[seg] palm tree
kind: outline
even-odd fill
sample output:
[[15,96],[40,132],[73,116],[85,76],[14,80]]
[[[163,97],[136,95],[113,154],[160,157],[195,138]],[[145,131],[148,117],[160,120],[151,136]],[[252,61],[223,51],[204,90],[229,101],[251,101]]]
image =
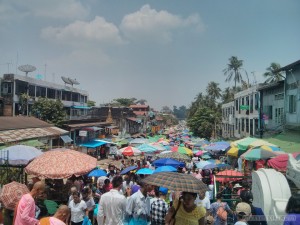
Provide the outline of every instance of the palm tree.
[[235,90],[237,81],[238,83],[242,81],[242,77],[241,72],[243,64],[243,60],[239,60],[236,56],[231,56],[233,57],[229,58],[229,63],[225,69],[223,71],[225,76],[227,76],[226,80],[224,81],[229,82],[233,79],[235,83]]
[[213,82],[209,82],[209,84],[207,86],[206,91],[208,95],[209,96],[214,100],[218,99],[222,96],[221,93],[221,89],[219,88],[219,84],[215,82],[211,81]]
[[228,87],[223,91],[222,98],[223,104],[230,102],[234,100],[234,89],[232,89],[229,87]]
[[285,78],[281,72],[278,70],[281,68],[280,64],[273,62],[272,62],[270,66],[267,68],[265,69],[268,71],[263,74],[265,78],[267,78],[265,82],[265,83],[269,83],[276,82],[283,80]]

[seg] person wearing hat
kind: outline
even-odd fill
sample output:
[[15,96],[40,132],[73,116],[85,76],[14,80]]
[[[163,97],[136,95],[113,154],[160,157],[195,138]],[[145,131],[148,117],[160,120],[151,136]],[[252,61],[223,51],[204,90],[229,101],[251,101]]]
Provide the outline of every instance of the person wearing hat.
[[151,225],[164,225],[165,223],[165,217],[168,211],[168,205],[165,200],[168,193],[168,189],[164,187],[159,187],[157,195],[155,199],[151,204],[150,209],[150,213]]
[[237,204],[236,209],[237,220],[239,220],[234,224],[237,225],[248,225],[247,222],[251,216],[251,208],[249,204],[244,202],[242,202]]

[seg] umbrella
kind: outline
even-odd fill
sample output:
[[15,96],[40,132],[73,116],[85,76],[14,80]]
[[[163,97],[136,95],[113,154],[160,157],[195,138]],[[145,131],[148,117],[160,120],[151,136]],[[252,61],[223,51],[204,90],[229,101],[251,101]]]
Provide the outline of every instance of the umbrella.
[[196,166],[197,168],[202,169],[203,169],[204,166],[211,164],[210,162],[205,161],[201,161],[197,163]]
[[3,186],[2,191],[0,197],[0,199],[5,208],[12,210],[14,210],[17,204],[23,195],[29,193],[29,191],[26,185],[14,181],[10,183]]
[[165,147],[158,143],[150,143],[149,145],[153,147],[158,151],[164,151],[167,149]]
[[178,152],[183,154],[190,155],[190,156],[194,154],[193,153],[191,149],[184,147],[178,146],[180,147],[176,146],[172,148],[173,153],[174,152]]
[[236,147],[231,147],[227,152],[226,154],[229,156],[238,157],[239,149]]
[[210,156],[206,154],[205,154],[200,157],[203,159],[211,159],[211,156]]
[[203,151],[196,151],[198,152],[194,155],[198,156],[201,156],[203,153]]
[[138,147],[136,148],[138,149],[142,152],[147,153],[149,153],[157,151],[158,150],[154,147],[148,144],[143,144]]
[[141,168],[143,169],[139,169],[136,173],[136,174],[140,174],[149,175],[153,174],[154,171],[148,168]]
[[163,172],[177,172],[177,169],[172,166],[160,166],[162,167],[158,167],[158,168],[154,170],[153,174]]
[[162,166],[167,166],[167,165],[175,167],[175,168],[180,167],[184,167],[185,165],[185,163],[172,159],[168,158],[163,158],[161,159],[155,160],[152,164],[157,167]]
[[168,152],[170,153],[161,154],[157,155],[157,158],[169,158],[180,161],[188,161],[192,159],[188,156],[187,155],[176,152]]
[[243,159],[245,159],[249,161],[254,161],[262,159],[268,159],[277,155],[273,152],[265,150],[258,148],[254,148],[249,150],[240,157]]
[[220,163],[222,164],[217,164],[217,168],[222,169],[226,168],[224,169],[230,169],[231,167],[231,165],[224,163]]
[[211,163],[209,164],[204,166],[202,169],[211,169],[216,168],[219,166],[213,163]]
[[[244,178],[235,177],[238,176],[245,176],[242,173],[234,170],[225,170],[216,174],[216,180],[223,183],[226,182],[231,181],[235,181],[243,179]],[[217,177],[219,176],[229,176],[227,177]],[[232,176],[234,177],[229,177]]]
[[205,147],[203,148],[208,151],[214,151],[212,152],[219,151],[224,151],[231,146],[230,145],[229,143],[224,141],[222,141],[218,142],[212,143]]
[[276,148],[276,145],[274,145],[266,141],[259,139],[248,137],[246,138],[244,138],[237,141],[233,142],[232,143],[233,146],[238,147],[238,149],[246,151],[249,147],[257,147],[265,145],[270,146],[275,146]]
[[[11,165],[26,165],[32,160],[36,157],[42,155],[43,153],[42,151],[34,147],[22,145],[14,145],[16,146],[12,146],[2,149],[1,152],[7,152],[8,156],[8,163]],[[1,159],[4,160],[4,158],[0,158],[0,160],[1,162]],[[0,154],[2,156],[7,154]]]
[[160,172],[162,173],[158,173],[151,175],[144,179],[144,182],[152,185],[164,187],[174,191],[181,191],[194,193],[198,193],[202,191],[207,191],[208,189],[206,185],[201,181],[189,174],[176,173],[170,172]]
[[122,170],[120,174],[123,175],[133,170],[135,170],[139,167],[135,166],[130,166]]
[[260,148],[264,150],[273,151],[275,152],[282,151],[281,148],[274,146],[263,145],[258,148]]
[[142,144],[147,143],[150,141],[148,139],[142,138],[137,138],[132,140],[131,139],[130,144]]
[[86,154],[76,151],[68,149],[54,149],[44,153],[40,156],[36,158],[30,163],[25,167],[25,172],[28,174],[33,175],[44,178],[57,179],[62,179],[71,177],[73,175],[78,176],[83,175],[94,169],[97,165],[97,159]]
[[96,170],[92,170],[88,175],[88,177],[94,177],[107,176],[107,174],[104,170],[98,169],[94,169]]
[[141,154],[141,151],[138,149],[134,147],[130,146],[127,147],[123,148],[122,148],[118,151],[125,156],[136,156]]

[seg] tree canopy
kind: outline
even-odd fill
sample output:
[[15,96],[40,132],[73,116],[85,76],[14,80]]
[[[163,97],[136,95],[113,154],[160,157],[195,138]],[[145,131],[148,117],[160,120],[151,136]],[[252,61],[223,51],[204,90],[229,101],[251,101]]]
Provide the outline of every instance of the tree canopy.
[[35,102],[32,107],[32,113],[38,118],[45,121],[53,124],[56,126],[60,127],[65,119],[66,115],[62,102],[59,100],[55,100],[44,98],[40,98]]
[[268,71],[263,74],[265,78],[268,78],[265,81],[265,83],[269,83],[276,82],[283,80],[285,78],[283,74],[279,70],[281,67],[279,63],[272,62],[270,66],[267,68],[265,69]]
[[135,104],[135,101],[138,99],[134,98],[116,98],[118,99],[113,99],[112,103],[110,104],[114,105],[116,104],[120,106],[129,107],[131,105]]
[[229,82],[233,79],[235,83],[235,88],[237,85],[237,83],[239,83],[243,80],[241,72],[243,69],[243,60],[239,60],[237,56],[233,56],[229,58],[229,62],[227,65],[227,69],[226,67],[223,71],[225,76],[227,76],[225,81],[228,82]]

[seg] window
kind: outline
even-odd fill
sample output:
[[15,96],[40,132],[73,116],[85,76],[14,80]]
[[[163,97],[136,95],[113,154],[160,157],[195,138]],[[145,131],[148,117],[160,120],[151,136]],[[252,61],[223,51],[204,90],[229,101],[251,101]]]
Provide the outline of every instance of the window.
[[238,127],[238,119],[236,117],[235,124],[235,128],[237,131]]
[[51,99],[55,99],[55,89],[48,88],[47,91],[47,97]]
[[296,96],[294,95],[289,95],[289,113],[296,113]]
[[238,100],[239,99],[235,100],[235,109],[237,112],[239,108],[238,105]]
[[28,96],[35,97],[35,86],[31,85],[29,85],[28,93],[30,95]]
[[36,86],[36,97],[46,97],[46,88],[44,87]]
[[245,126],[244,119],[242,119],[242,129],[243,133],[245,130]]
[[246,132],[249,133],[249,119],[246,119]]
[[268,106],[268,113],[269,119],[272,119],[273,112],[272,109],[272,105]]
[[275,95],[275,100],[283,100],[284,98],[284,94],[282,93],[278,94]]
[[259,99],[258,93],[256,93],[255,96],[255,110],[258,110],[258,107],[259,103],[258,105]]
[[2,94],[12,94],[12,83],[3,83],[2,86]]

